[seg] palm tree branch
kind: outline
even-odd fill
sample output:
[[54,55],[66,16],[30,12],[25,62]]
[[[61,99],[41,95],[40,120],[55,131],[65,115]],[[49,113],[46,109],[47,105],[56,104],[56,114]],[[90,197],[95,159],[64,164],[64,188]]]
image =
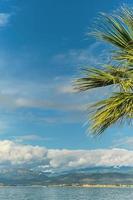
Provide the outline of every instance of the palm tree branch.
[[91,111],[92,111],[90,119],[91,123],[91,129],[92,133],[98,135],[104,132],[105,128],[106,129],[113,124],[121,120],[129,118],[132,119],[133,115],[133,93],[127,93],[123,92],[125,93],[116,93],[111,97],[107,99],[101,101],[91,106]]
[[91,34],[95,36],[97,38],[107,42],[118,48],[114,52],[114,56],[112,57],[116,60],[133,60],[133,9],[126,6],[122,6],[120,10],[117,12],[111,15],[109,15],[102,13],[100,16],[100,20],[103,22],[98,25],[97,24],[98,28],[95,28],[95,29]]
[[128,67],[121,67],[107,66],[103,69],[92,68],[88,68],[82,69],[82,70],[84,74],[84,77],[76,79],[74,83],[74,86],[76,90],[80,91],[84,91],[95,88],[112,85],[119,85],[121,90],[127,91],[132,89],[133,87],[133,69]]

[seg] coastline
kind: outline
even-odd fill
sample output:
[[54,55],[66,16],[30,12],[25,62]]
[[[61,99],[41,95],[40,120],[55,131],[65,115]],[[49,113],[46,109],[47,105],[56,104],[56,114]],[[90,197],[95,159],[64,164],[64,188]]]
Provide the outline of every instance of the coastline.
[[0,188],[7,187],[59,187],[74,188],[133,188],[133,184],[131,185],[132,184],[127,185],[129,184],[56,184],[58,185],[54,184],[56,185],[0,185]]
[[68,184],[63,184],[61,185],[50,185],[47,187],[73,187],[88,188],[133,188],[133,185],[132,185],[128,184],[130,185],[124,184],[80,184],[82,185],[78,184],[74,184],[66,185]]

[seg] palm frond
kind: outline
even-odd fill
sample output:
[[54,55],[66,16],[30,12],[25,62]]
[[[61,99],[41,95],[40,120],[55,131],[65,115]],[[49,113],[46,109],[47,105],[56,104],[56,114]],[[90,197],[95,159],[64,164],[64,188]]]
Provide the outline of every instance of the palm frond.
[[[122,20],[123,23],[127,26],[128,32],[129,32],[132,39],[133,41],[133,8],[131,7],[126,6],[128,5],[124,5],[124,7],[123,5],[117,15],[118,19],[119,17],[121,21]],[[131,44],[130,42],[130,45],[133,45],[133,43]]]
[[132,89],[133,87],[133,68],[127,67],[122,67],[106,66],[106,67],[102,69],[92,68],[86,68],[82,70],[84,73],[84,77],[80,78],[78,78],[75,82],[75,89],[79,91],[84,91],[95,88],[108,86],[111,85],[116,84],[114,85],[119,85],[120,89],[124,91],[128,91]]
[[113,45],[115,47],[111,55],[111,63],[115,63],[115,66],[106,66],[103,68],[87,68],[82,70],[83,74],[81,78],[77,78],[74,84],[74,88],[79,91],[84,91],[89,90],[94,88],[105,87],[111,85],[115,85],[119,87],[119,93],[114,93],[107,99],[102,100],[95,104],[91,108],[92,112],[91,113],[91,117],[89,114],[89,119],[91,126],[91,132],[95,135],[103,133],[106,129],[115,123],[120,122],[127,119],[131,120],[133,116],[133,8],[129,8],[123,5],[120,10],[112,14],[101,14],[100,18],[100,24],[98,20],[98,27],[92,33],[95,37]]
[[92,125],[91,127],[91,131],[94,135],[98,135],[102,133],[110,126],[119,121],[122,121],[128,118],[129,119],[131,119],[133,116],[133,95],[132,93],[128,93],[125,92],[121,93],[116,93],[111,97],[105,100],[103,100],[93,105],[91,108],[93,110],[92,115],[90,119]]
[[133,62],[133,47],[132,49],[120,50],[112,51],[114,52],[112,57],[114,60],[123,61],[123,60],[128,61],[128,64],[132,64]]
[[94,36],[98,38],[108,42],[120,48],[125,49],[129,46],[127,45],[130,44],[132,40],[131,36],[127,28],[123,25],[122,21],[114,16],[103,14],[101,14],[103,24],[100,23],[101,26],[93,32],[92,33]]
[[[100,25],[101,26],[97,25],[98,27],[92,33],[93,35],[99,39],[101,39],[121,49],[122,51],[125,50],[125,54],[127,54],[127,50],[133,51],[132,48],[133,50],[133,9],[125,6],[123,6],[118,12],[111,15],[105,14],[101,14],[100,18],[101,22],[99,23]],[[133,53],[130,52],[130,58]],[[116,52],[117,54],[117,49]]]

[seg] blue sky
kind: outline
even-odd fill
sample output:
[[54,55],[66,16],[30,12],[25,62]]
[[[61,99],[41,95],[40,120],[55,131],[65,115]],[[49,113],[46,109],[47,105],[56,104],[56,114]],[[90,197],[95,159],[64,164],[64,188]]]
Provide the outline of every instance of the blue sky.
[[104,60],[106,56],[106,51],[101,43],[92,38],[87,36],[86,34],[93,24],[94,18],[97,17],[99,12],[110,12],[125,3],[132,5],[132,0],[127,1],[119,0],[110,0],[112,1],[102,0],[85,1],[77,0],[27,0],[23,1],[13,0],[1,0],[0,3],[0,91],[0,140],[11,140],[19,143],[43,146],[54,149],[93,149],[119,147],[130,149],[133,143],[132,132],[132,128],[126,126],[120,127],[116,126],[107,130],[105,134],[99,138],[93,138],[87,135],[85,123],[87,120],[87,114],[85,110],[85,106],[90,103],[107,95],[107,91],[95,90],[91,92],[83,94],[75,94],[72,88],[72,79],[78,75],[80,67],[86,65],[96,65]]

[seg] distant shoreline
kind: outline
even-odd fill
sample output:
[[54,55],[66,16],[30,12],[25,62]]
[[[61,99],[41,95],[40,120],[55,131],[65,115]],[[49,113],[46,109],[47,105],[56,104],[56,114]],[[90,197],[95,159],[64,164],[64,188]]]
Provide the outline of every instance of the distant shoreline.
[[78,184],[73,184],[71,185],[63,184],[61,185],[50,185],[47,187],[74,187],[89,188],[133,188],[133,185],[121,184],[80,184],[82,185]]
[[60,184],[56,185],[57,184],[53,185],[0,185],[0,188],[7,187],[66,187],[75,188],[73,187],[82,188],[133,188],[133,183],[132,185],[128,184],[130,185],[126,184]]

